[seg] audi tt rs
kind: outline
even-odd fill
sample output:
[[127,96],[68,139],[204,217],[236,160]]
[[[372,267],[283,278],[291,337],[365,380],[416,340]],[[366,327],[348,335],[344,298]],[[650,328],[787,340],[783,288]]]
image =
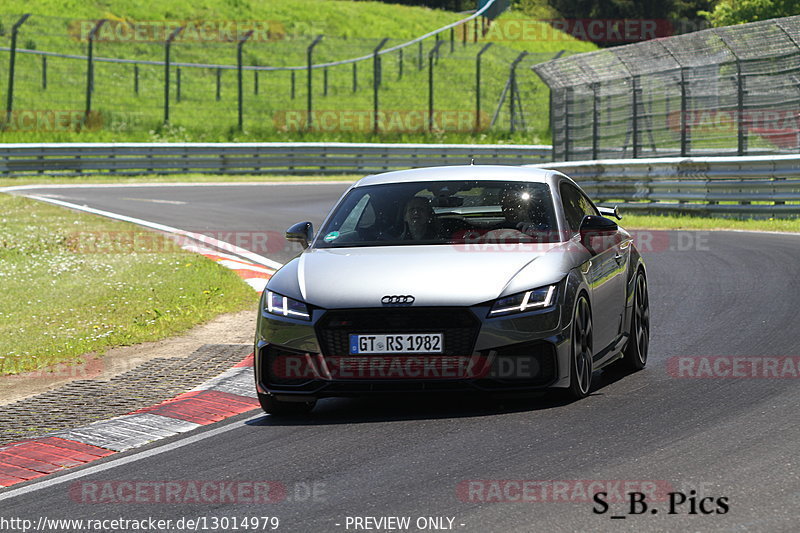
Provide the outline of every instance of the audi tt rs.
[[287,240],[301,243],[305,250],[274,273],[261,297],[255,342],[255,371],[257,392],[264,411],[275,415],[310,411],[318,399],[328,397],[461,391],[476,394],[557,389],[579,400],[590,393],[594,371],[611,364],[636,372],[646,365],[649,337],[649,306],[646,268],[631,236],[610,217],[621,218],[616,208],[598,208],[572,179],[559,172],[534,168],[472,165],[404,170],[365,177],[346,190],[315,234],[311,222],[299,222],[286,231]]

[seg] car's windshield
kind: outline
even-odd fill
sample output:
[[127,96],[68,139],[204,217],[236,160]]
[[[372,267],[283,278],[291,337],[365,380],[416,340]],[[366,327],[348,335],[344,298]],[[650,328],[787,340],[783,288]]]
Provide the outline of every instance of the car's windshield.
[[320,248],[425,244],[552,242],[558,240],[558,231],[552,198],[548,185],[544,183],[464,180],[455,181],[396,183],[357,187],[348,193],[321,230],[314,246]]

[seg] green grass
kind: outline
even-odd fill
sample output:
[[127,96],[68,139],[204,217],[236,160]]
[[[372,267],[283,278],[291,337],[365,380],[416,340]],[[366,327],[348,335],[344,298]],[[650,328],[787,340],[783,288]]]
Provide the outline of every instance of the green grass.
[[[375,135],[368,119],[373,105],[371,60],[357,64],[357,89],[353,91],[353,66],[347,65],[329,69],[327,95],[323,89],[323,71],[313,71],[313,109],[335,115],[333,125],[306,132],[283,119],[306,111],[306,72],[296,73],[294,99],[291,94],[291,74],[287,71],[259,73],[257,95],[254,72],[244,72],[244,131],[237,130],[236,71],[222,70],[220,100],[216,100],[216,69],[181,68],[181,94],[178,102],[177,69],[171,71],[170,127],[163,127],[163,67],[146,65],[139,66],[139,93],[134,93],[134,66],[96,62],[92,109],[98,113],[93,128],[76,131],[74,127],[24,126],[0,133],[0,142],[245,141],[480,142],[549,143],[548,90],[529,67],[563,50],[573,53],[597,49],[594,45],[568,37],[510,39],[504,25],[525,17],[520,13],[504,13],[487,36],[494,44],[483,57],[481,130],[473,133],[475,100],[475,56],[487,41],[463,44],[459,36],[451,53],[449,41],[442,45],[435,70],[435,110],[459,117],[461,123],[427,131],[427,121],[408,118],[428,111],[428,54],[436,42],[432,38],[423,43],[421,63],[417,46],[405,49],[401,63],[398,52],[382,56],[382,82],[379,92],[380,108],[406,121],[391,124]],[[249,42],[244,48],[244,65],[305,65],[307,45],[315,35],[326,35],[314,51],[315,62],[368,55],[385,36],[389,47],[463,18],[463,14],[375,2],[292,0],[261,2],[206,0],[198,2],[123,2],[119,0],[84,2],[41,0],[35,2],[5,1],[0,19],[7,30],[20,12],[34,12],[20,33],[20,46],[85,55],[87,43],[70,37],[69,23],[75,19],[152,20],[196,20],[273,21],[288,33],[275,40]],[[85,107],[86,61],[48,57],[46,90],[42,84],[43,65],[39,56],[18,54],[14,109],[18,111],[65,110],[80,113]],[[172,47],[172,61],[235,65],[236,45],[229,42],[185,42],[178,39]],[[517,68],[525,124],[519,123],[514,134],[510,133],[509,100],[500,108],[494,128],[489,126],[509,74],[509,65],[523,49],[531,54]],[[162,43],[97,41],[94,55],[161,61],[165,55]],[[7,64],[0,53],[0,80],[7,77]],[[358,127],[347,122],[356,116],[368,118]],[[527,19],[530,27],[546,25]],[[5,94],[5,85],[0,83],[0,96]],[[534,36],[554,34],[541,31]]]
[[623,219],[620,223],[626,229],[682,230],[729,230],[766,231],[800,233],[800,218],[786,219],[733,219],[714,217],[678,216],[637,215],[623,213]]
[[133,248],[126,242],[133,234],[146,235],[136,226],[67,210],[20,197],[0,195],[0,276],[2,283],[0,294],[0,375],[20,373],[62,363],[78,362],[83,354],[118,346],[162,339],[185,331],[222,313],[252,308],[258,295],[232,272],[201,256],[177,249],[155,234],[147,233],[148,243]]

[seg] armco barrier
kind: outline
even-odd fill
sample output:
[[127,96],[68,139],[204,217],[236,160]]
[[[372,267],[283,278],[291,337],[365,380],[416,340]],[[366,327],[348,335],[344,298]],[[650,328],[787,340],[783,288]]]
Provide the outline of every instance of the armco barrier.
[[763,218],[783,218],[800,216],[800,155],[779,156],[717,157],[631,159],[616,159],[576,162],[563,162],[532,165],[560,171],[574,178],[594,200],[603,203],[614,203],[629,211],[633,210],[642,212],[754,217]]
[[414,167],[467,164],[473,159],[479,164],[494,164],[517,165],[549,160],[551,147],[543,145],[464,145],[361,143],[77,143],[52,144],[0,144],[0,177],[44,173],[58,175],[97,174],[164,174],[187,173],[240,174],[361,174]]
[[550,147],[541,145],[456,145],[367,143],[161,143],[65,144],[0,144],[0,176],[110,174],[116,175],[189,173],[318,175],[323,174],[364,174],[407,168],[467,164],[474,159],[476,164],[528,165],[559,170],[576,179],[596,201],[604,203],[615,203],[628,210],[657,213],[693,213],[701,215],[739,216],[778,218],[800,216],[800,155],[596,160],[580,162],[546,162],[550,155]]

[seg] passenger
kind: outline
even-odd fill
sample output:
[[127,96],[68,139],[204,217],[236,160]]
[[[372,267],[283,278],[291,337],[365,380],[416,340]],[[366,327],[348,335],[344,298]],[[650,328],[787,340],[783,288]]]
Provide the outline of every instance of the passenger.
[[410,240],[428,240],[437,239],[439,235],[433,209],[430,202],[427,198],[415,196],[409,200],[405,207],[404,214],[404,229],[400,238]]

